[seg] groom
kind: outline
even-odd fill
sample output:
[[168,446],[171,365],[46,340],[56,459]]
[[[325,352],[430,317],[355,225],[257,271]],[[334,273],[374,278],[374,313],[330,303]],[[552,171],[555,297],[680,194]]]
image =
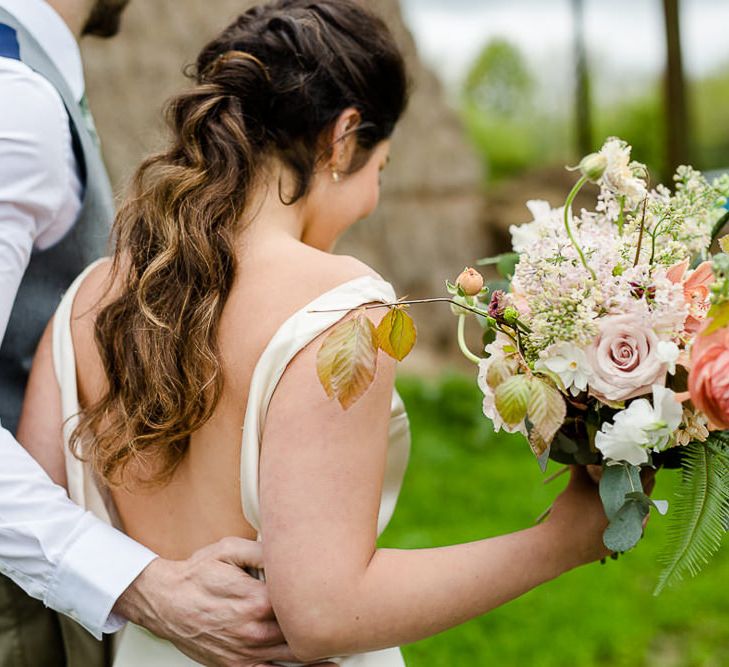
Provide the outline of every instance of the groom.
[[[116,631],[127,618],[168,639],[193,658],[205,664],[255,666],[293,659],[275,622],[264,585],[243,573],[243,566],[261,566],[259,545],[233,537],[201,550],[186,561],[166,561],[74,505],[13,438],[34,349],[64,290],[87,264],[105,253],[114,202],[84,92],[83,70],[77,40],[83,35],[114,36],[128,0],[0,0],[0,342],[0,571],[10,579],[0,576],[0,666],[5,667],[98,667],[108,661],[108,648],[90,637]],[[76,620],[90,632],[68,621],[66,615]]]

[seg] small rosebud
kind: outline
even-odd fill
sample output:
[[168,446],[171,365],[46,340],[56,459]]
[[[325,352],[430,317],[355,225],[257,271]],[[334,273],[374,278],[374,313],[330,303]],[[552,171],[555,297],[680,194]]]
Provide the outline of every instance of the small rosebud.
[[480,273],[473,269],[466,267],[456,280],[456,285],[460,287],[467,296],[476,296],[483,288],[484,284],[484,280]]
[[504,311],[503,319],[506,323],[511,325],[516,323],[518,319],[518,312],[516,308],[509,306]]
[[607,158],[600,153],[592,153],[582,159],[579,166],[580,172],[592,182],[596,182],[603,176],[608,164]]

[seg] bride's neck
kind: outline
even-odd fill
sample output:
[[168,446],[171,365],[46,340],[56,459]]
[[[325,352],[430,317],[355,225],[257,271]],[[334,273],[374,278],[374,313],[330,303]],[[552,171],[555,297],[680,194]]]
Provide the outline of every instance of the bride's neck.
[[[286,193],[292,192],[293,188],[285,176],[279,181],[279,175],[268,177],[252,189],[244,219],[244,224],[240,234],[242,243],[247,246],[269,241],[294,240],[314,246],[321,250],[330,252],[336,240],[336,235],[323,234],[323,238],[317,222],[317,213],[309,198],[305,197],[292,204],[285,203]],[[317,230],[313,240],[311,230]]]

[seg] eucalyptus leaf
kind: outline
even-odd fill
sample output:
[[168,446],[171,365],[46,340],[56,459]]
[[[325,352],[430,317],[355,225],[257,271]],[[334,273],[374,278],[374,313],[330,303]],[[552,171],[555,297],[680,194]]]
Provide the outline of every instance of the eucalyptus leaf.
[[548,462],[550,457],[550,448],[548,445],[542,453],[542,454],[537,457],[537,461],[542,472],[545,473],[547,469]]
[[605,466],[599,485],[600,496],[608,519],[612,521],[617,515],[620,510],[626,503],[626,495],[632,492],[644,492],[640,478],[639,467],[627,464]]
[[668,511],[669,503],[665,500],[655,500],[651,498],[643,492],[631,492],[626,494],[626,498],[635,500],[645,507],[649,511],[651,507],[657,510],[661,515],[665,515]]
[[603,536],[603,542],[608,549],[615,552],[625,552],[635,546],[642,536],[643,532],[643,522],[649,511],[638,501],[630,498],[619,510],[611,521]]

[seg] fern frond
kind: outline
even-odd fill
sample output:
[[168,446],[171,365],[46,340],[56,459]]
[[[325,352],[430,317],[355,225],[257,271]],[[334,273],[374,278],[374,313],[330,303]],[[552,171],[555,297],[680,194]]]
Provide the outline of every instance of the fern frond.
[[721,540],[725,532],[725,519],[729,505],[729,469],[726,458],[720,453],[720,448],[710,439],[705,443],[694,442],[686,446],[682,461],[683,479],[672,505],[671,520],[668,531],[668,542],[666,552],[661,560],[664,567],[654,594],[658,595],[664,588],[684,579],[687,573],[694,577],[719,548]]

